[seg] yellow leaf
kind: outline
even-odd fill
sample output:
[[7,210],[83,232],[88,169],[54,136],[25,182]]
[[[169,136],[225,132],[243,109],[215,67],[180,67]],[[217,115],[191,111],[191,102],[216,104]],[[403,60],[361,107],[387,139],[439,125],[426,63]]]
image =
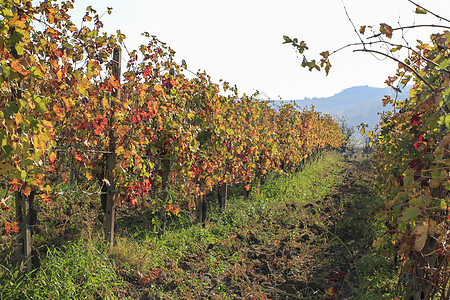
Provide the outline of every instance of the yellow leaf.
[[54,163],[55,159],[56,161],[57,155],[55,152],[51,152],[49,156],[49,159],[50,163]]
[[160,85],[155,85],[154,88],[156,92],[162,92],[160,93],[164,92],[164,90],[162,86]]
[[119,146],[116,150],[117,151],[115,151],[117,155],[119,155],[123,153],[124,151],[124,147],[123,146]]
[[102,105],[104,109],[109,108],[109,103],[107,99],[106,98],[102,98]]
[[15,114],[15,120],[16,126],[19,126],[22,122],[22,114],[21,116],[20,112],[19,112]]
[[415,243],[414,241],[413,249],[418,252],[419,252],[424,248],[428,235],[428,223],[425,221],[417,221],[414,230],[412,234],[415,238]]

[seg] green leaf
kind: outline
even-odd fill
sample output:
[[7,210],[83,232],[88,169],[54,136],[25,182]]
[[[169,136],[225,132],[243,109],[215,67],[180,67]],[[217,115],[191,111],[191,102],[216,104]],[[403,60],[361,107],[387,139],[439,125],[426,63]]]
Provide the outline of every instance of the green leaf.
[[1,75],[5,78],[8,78],[10,75],[10,67],[4,60],[1,65],[0,70]]
[[404,47],[401,45],[397,45],[399,46],[394,47],[389,51],[391,52],[395,52],[400,50]]
[[446,70],[450,65],[450,59],[448,59],[444,60],[439,66],[439,69],[444,70]]
[[6,145],[2,147],[2,148],[4,152],[6,157],[8,157],[10,155],[13,150],[13,149],[10,145]]
[[445,115],[440,117],[438,122],[440,126],[441,125],[444,125],[444,123],[447,128],[450,128],[450,113],[449,115]]
[[410,168],[408,167],[403,174],[404,177],[403,178],[404,185],[407,186],[411,185],[412,182],[414,178],[414,171]]
[[402,217],[401,219],[406,222],[416,219],[422,212],[422,211],[420,208],[416,207],[408,207],[404,212]]
[[284,35],[283,37],[284,41],[283,44],[290,43],[292,43],[292,41],[288,36]]
[[417,14],[427,14],[427,11],[426,10],[421,8],[418,6],[417,5],[415,12]]
[[36,95],[34,95],[33,98],[33,103],[34,101],[36,111],[40,113],[44,113],[47,112],[47,108],[45,104],[45,100],[42,98]]
[[15,49],[18,55],[22,56],[24,53],[23,45],[20,43],[19,43],[15,45]]
[[416,197],[409,200],[409,204],[413,207],[421,208],[421,209],[425,208],[425,202],[423,198],[424,197],[418,196],[420,197]]
[[401,204],[403,204],[409,197],[408,193],[404,192],[401,192],[397,194],[394,199],[394,203]]

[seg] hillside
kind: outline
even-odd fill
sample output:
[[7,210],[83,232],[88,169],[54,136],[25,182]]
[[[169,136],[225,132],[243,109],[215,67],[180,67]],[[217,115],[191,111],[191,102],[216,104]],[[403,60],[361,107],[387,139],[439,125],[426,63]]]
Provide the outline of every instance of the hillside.
[[[381,99],[386,95],[388,95],[394,98],[395,94],[391,88],[380,88],[365,86],[356,86],[344,90],[330,97],[316,98],[306,98],[302,100],[293,100],[302,108],[314,105],[316,110],[339,117],[345,116],[347,119],[350,125],[355,127],[363,122],[369,124],[369,128],[374,128],[379,121],[379,117],[378,113],[392,109],[390,106],[383,107]],[[407,87],[398,97],[399,100],[403,100],[408,97],[410,87]],[[274,100],[273,103],[275,107],[286,101]]]

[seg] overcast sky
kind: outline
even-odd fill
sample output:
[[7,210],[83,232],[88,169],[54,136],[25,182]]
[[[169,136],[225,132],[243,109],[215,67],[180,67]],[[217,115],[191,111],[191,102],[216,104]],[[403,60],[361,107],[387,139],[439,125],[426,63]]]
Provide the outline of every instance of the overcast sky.
[[[185,60],[190,71],[205,70],[216,81],[223,79],[238,87],[239,91],[251,94],[257,90],[264,93],[273,100],[282,98],[284,100],[330,96],[346,88],[359,85],[384,87],[384,80],[395,72],[396,64],[388,60],[380,60],[368,54],[352,52],[350,48],[333,55],[331,59],[333,66],[328,77],[323,73],[311,72],[300,67],[301,62],[291,46],[282,44],[284,35],[305,40],[310,48],[307,54],[308,59],[319,57],[318,53],[324,50],[334,50],[349,43],[359,41],[345,13],[342,0],[229,0],[225,1],[207,0],[97,0],[76,0],[74,16],[75,20],[81,20],[85,7],[91,5],[101,14],[109,7],[113,7],[113,13],[102,17],[105,31],[112,33],[119,29],[127,36],[125,43],[129,50],[137,48],[141,44],[146,44],[146,39],[139,34],[145,31],[156,36],[175,50],[178,61]],[[406,0],[343,0],[351,18],[358,29],[362,25],[375,25],[378,29],[380,23],[387,23],[393,26],[430,23],[450,25],[431,16],[414,14],[415,6]],[[444,17],[450,18],[450,0],[426,0],[417,2]],[[426,41],[432,31],[417,30],[407,32],[406,38],[413,44],[416,38]]]

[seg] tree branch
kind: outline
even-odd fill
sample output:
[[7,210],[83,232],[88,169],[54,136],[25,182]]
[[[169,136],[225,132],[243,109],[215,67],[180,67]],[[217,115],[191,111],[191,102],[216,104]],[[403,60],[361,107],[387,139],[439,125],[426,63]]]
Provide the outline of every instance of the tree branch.
[[349,15],[345,5],[344,0],[342,0],[342,4],[347,17],[353,28],[358,37],[362,44],[365,49],[365,43],[361,37],[359,32],[357,30],[352,20]]
[[435,88],[429,83],[414,69],[410,66],[396,58],[388,55],[379,51],[367,49],[358,49],[353,51],[354,52],[369,52],[381,55],[391,59],[404,66],[410,70],[412,72],[422,81],[434,92],[436,91],[436,88]]
[[[339,48],[335,50],[330,53],[330,56],[344,49],[354,46],[362,46],[366,49],[364,46],[370,46],[381,43],[389,45],[393,47],[397,47],[400,46],[411,51],[421,58],[422,59],[438,68],[439,65],[433,61],[428,59],[415,50],[409,46],[405,46],[405,45],[391,43],[383,40],[384,41],[379,41],[364,43],[364,44],[357,42],[359,43],[352,43]],[[445,72],[450,73],[448,70],[444,69],[445,70],[440,70]]]
[[445,21],[450,22],[450,20],[449,20],[438,15],[425,8],[418,4],[410,0],[408,0],[409,2],[426,11],[436,17]]
[[[427,27],[441,28],[448,29],[450,30],[450,28],[449,26],[437,25],[431,24],[427,24],[429,25],[416,25],[404,26],[396,28],[393,28],[392,31],[408,29],[414,28]],[[378,37],[382,35],[382,33],[379,33],[369,37],[367,38],[369,39]]]

